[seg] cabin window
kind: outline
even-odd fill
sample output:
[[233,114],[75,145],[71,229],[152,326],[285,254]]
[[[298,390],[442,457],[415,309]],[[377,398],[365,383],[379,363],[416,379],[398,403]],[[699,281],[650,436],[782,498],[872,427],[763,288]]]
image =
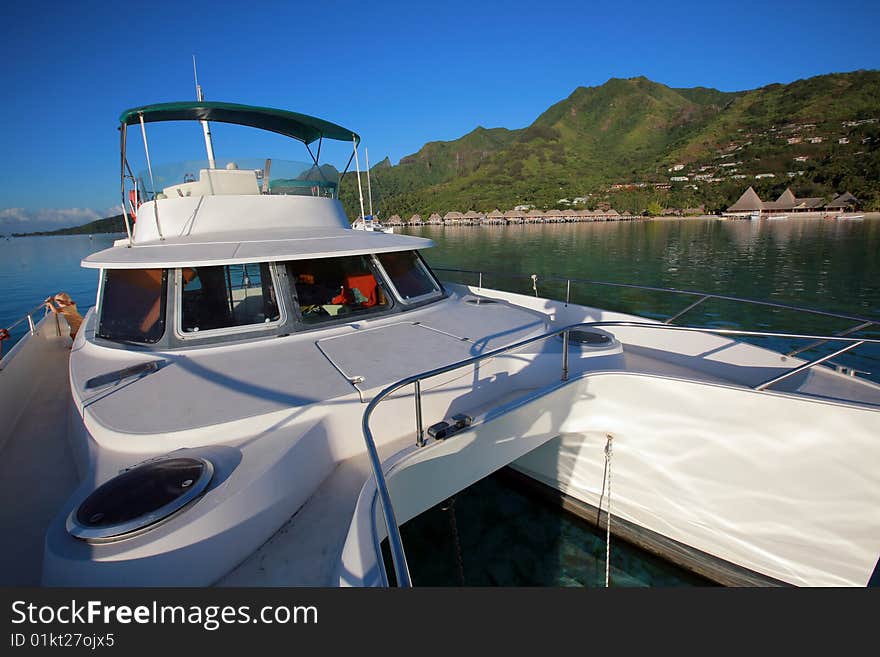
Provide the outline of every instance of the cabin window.
[[270,324],[281,319],[270,268],[267,263],[255,263],[187,268],[179,270],[180,283],[182,291],[181,300],[180,327],[182,334],[187,335],[204,331]]
[[407,251],[405,252],[393,252],[378,254],[378,259],[402,300],[409,303],[425,299],[441,294],[441,288],[416,251]]
[[360,316],[387,310],[391,304],[380,283],[368,256],[347,256],[343,257],[291,261],[286,263],[287,272],[295,292],[303,321],[308,324],[331,320],[341,316]]
[[165,302],[167,287],[167,269],[119,269],[105,271],[102,291],[100,320],[98,328],[98,336],[109,340],[145,343],[155,343],[163,336],[165,328]]

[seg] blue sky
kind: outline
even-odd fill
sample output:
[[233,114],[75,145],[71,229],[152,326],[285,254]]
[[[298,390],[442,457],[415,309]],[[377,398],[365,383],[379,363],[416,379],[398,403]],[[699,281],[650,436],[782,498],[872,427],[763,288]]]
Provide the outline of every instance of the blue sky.
[[[208,99],[279,107],[326,118],[359,132],[373,164],[388,155],[394,163],[428,141],[455,139],[478,126],[518,128],[530,124],[545,108],[570,94],[578,86],[598,86],[611,77],[644,76],[675,87],[706,86],[736,91],[832,72],[880,68],[876,34],[880,19],[880,2],[749,2],[570,2],[509,0],[505,2],[276,2],[237,3],[152,0],[146,3],[88,2],[7,3],[0,31],[0,76],[5,102],[0,105],[0,233],[74,225],[108,214],[119,203],[117,119],[122,110],[137,105],[194,98],[191,55],[197,55],[200,81]],[[299,145],[278,140],[249,140],[240,127],[214,126],[217,155],[305,159]],[[202,143],[197,124],[160,139],[163,125],[148,128],[154,163],[202,156]],[[345,153],[329,151],[332,164],[345,165]]]

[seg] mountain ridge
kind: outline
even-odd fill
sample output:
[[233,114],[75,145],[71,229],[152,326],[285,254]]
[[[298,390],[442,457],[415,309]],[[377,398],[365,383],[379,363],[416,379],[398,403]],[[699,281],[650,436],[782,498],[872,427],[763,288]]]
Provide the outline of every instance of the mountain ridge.
[[[778,195],[787,184],[799,187],[799,195],[830,195],[849,190],[872,207],[880,207],[880,134],[877,123],[845,127],[845,122],[880,119],[880,71],[863,70],[810,77],[787,84],[774,83],[752,90],[725,92],[710,87],[674,88],[642,77],[612,78],[597,87],[577,86],[568,96],[552,104],[523,129],[478,127],[453,141],[431,141],[393,166],[374,172],[373,193],[381,215],[502,209],[525,203],[546,209],[560,206],[559,199],[589,196],[588,204],[608,203],[636,213],[655,200],[665,207],[688,207],[701,204],[713,209],[727,207],[751,182],[762,195]],[[612,184],[651,183],[651,192],[611,193]],[[340,193],[349,213],[354,207],[351,187],[344,184]],[[671,181],[671,168],[681,164],[688,181]],[[730,155],[741,165],[722,167],[719,160]],[[757,179],[753,176],[772,172],[773,178]]]

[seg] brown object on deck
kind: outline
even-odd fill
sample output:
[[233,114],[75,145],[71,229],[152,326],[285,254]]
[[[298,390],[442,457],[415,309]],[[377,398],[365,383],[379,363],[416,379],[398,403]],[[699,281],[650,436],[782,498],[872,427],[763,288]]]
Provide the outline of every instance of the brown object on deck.
[[83,321],[83,318],[78,311],[76,304],[67,292],[60,292],[46,300],[46,305],[53,313],[62,315],[65,319],[69,326],[71,339],[75,339],[77,333]]

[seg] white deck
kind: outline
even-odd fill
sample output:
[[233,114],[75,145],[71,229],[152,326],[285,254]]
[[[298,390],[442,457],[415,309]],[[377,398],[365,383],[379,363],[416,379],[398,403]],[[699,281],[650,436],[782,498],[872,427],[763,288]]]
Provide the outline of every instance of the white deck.
[[[481,290],[514,304],[467,305],[462,299],[476,290],[454,286],[452,298],[407,314],[369,320],[332,329],[252,342],[165,352],[137,352],[99,347],[89,342],[94,321],[85,323],[71,362],[71,379],[96,460],[86,482],[89,490],[120,470],[151,456],[179,449],[210,450],[227,476],[185,515],[144,535],[98,548],[106,561],[93,573],[85,567],[90,549],[67,537],[56,513],[78,482],[68,439],[68,388],[63,365],[68,339],[47,340],[34,367],[46,377],[16,376],[40,389],[30,396],[0,453],[3,499],[23,499],[23,505],[5,506],[1,523],[22,538],[4,547],[3,564],[18,564],[0,573],[3,583],[38,583],[42,535],[49,520],[53,562],[48,583],[70,584],[287,585],[333,585],[357,500],[369,478],[360,425],[364,404],[380,387],[420,369],[453,362],[546,330],[544,319],[563,323],[633,318],[531,297]],[[781,362],[778,354],[716,336],[621,328],[624,347],[588,352],[572,344],[571,376],[620,372],[657,381],[685,381],[696,386],[742,393],[772,407],[795,428],[797,419],[786,413],[788,400],[814,401],[832,415],[835,403],[849,409],[855,399],[864,410],[880,408],[879,387],[823,368],[794,378],[778,390],[759,394],[746,389],[795,365],[796,358]],[[423,387],[425,427],[458,411],[478,415],[559,382],[562,343],[554,337],[541,345],[442,377]],[[414,443],[413,400],[408,391],[384,402],[373,420],[383,457]],[[168,361],[159,371],[98,390],[86,390],[83,383],[91,377],[156,358]],[[198,535],[211,559],[196,559],[195,546],[150,563],[152,549]],[[684,430],[686,418],[703,412],[699,398],[668,404],[669,428]],[[402,359],[400,339],[416,344],[431,357],[415,364]],[[575,405],[571,404],[536,440],[558,435]],[[624,415],[644,405],[626,393],[616,402]],[[363,370],[369,377],[356,387],[345,377]],[[763,439],[768,445],[786,439],[771,432]],[[0,383],[14,389],[12,378],[0,373]],[[744,407],[738,417],[748,423],[749,411]],[[69,561],[60,559],[70,543]],[[582,417],[595,418],[595,407]]]
[[70,341],[68,335],[56,336],[53,318],[47,317],[38,326],[39,334],[18,345],[19,351],[0,374],[0,397],[4,422],[0,439],[0,524],[4,534],[0,573],[0,583],[5,586],[34,586],[40,584],[45,528],[70,495],[78,482],[76,466],[68,441],[68,415],[71,405],[67,371]]

